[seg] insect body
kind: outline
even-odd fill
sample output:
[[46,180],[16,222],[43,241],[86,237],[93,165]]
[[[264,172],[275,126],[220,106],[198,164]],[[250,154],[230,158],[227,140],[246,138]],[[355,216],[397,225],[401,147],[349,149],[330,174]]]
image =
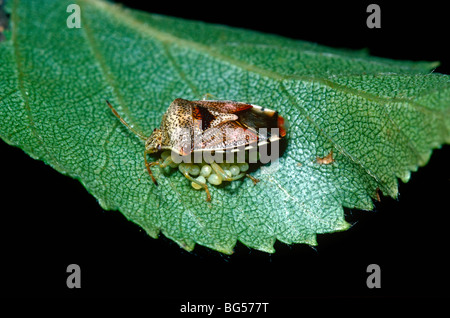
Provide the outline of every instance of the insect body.
[[[107,100],[108,106],[124,125],[145,142],[144,159],[146,168],[154,183],[158,184],[151,171],[151,167],[157,165],[163,168],[170,165],[174,165],[173,153],[181,158],[189,158],[198,153],[220,153],[244,151],[279,140],[287,135],[283,117],[279,116],[277,112],[263,107],[240,102],[217,100],[201,100],[191,101],[179,98],[172,102],[163,117],[159,128],[155,128],[149,138],[145,136],[128,125]],[[245,173],[249,165],[242,164],[233,166],[234,172],[227,170],[212,159],[202,161],[201,176],[195,179],[191,176],[200,175],[195,170],[200,170],[189,163],[182,163],[178,165],[179,169],[184,176],[191,181],[194,188],[204,188],[207,194],[207,202],[211,199],[206,180],[204,176],[208,177],[208,181],[213,184],[218,184],[222,181],[233,181],[246,176],[252,179],[255,184],[258,180]],[[148,162],[147,155],[155,153],[163,151],[163,156],[155,162]],[[272,133],[272,129],[276,129],[276,133]],[[173,154],[168,155],[168,150]],[[214,174],[219,180],[215,180]],[[213,174],[208,169],[212,170]]]

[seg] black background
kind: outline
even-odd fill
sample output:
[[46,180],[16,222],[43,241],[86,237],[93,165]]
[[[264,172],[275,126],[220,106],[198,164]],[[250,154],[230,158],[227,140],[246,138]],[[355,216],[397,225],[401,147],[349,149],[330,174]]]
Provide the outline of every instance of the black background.
[[[448,226],[449,218],[448,198],[450,187],[450,146],[434,151],[429,164],[413,174],[409,184],[400,183],[398,200],[387,198],[376,204],[375,213],[345,209],[347,220],[356,224],[346,232],[318,236],[318,245],[315,249],[304,245],[290,246],[276,242],[276,253],[271,255],[250,249],[238,243],[232,256],[223,255],[200,246],[190,253],[179,248],[176,244],[162,236],[156,241],[116,211],[104,211],[79,182],[58,173],[42,162],[31,159],[20,150],[0,142],[2,169],[2,205],[0,238],[2,242],[1,272],[3,293],[12,296],[44,296],[67,297],[90,296],[145,297],[152,306],[164,306],[165,310],[176,312],[182,303],[221,303],[225,301],[262,301],[271,303],[268,310],[295,309],[314,299],[353,299],[449,296]],[[336,47],[359,49],[368,48],[371,54],[394,59],[442,61],[436,72],[450,74],[447,14],[437,3],[427,1],[420,5],[406,1],[393,3],[377,1],[381,8],[381,29],[367,29],[366,24],[368,2],[342,3],[323,2],[306,4],[283,1],[249,4],[242,2],[211,2],[200,5],[190,1],[140,4],[128,0],[125,5],[147,11],[262,31]],[[73,263],[80,265],[82,289],[74,290],[66,288],[67,266]],[[366,267],[374,263],[381,266],[381,289],[368,289],[366,285]]]

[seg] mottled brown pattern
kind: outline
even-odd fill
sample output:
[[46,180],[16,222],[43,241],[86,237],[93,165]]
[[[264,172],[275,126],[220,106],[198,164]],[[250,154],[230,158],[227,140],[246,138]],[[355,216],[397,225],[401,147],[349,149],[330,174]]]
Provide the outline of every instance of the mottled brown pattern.
[[[275,111],[257,106],[239,102],[229,101],[209,101],[205,100],[193,101],[178,98],[173,101],[164,115],[159,129],[155,129],[146,142],[146,153],[153,153],[165,148],[184,155],[189,154],[193,151],[216,150],[226,150],[238,147],[245,147],[260,141],[266,141],[271,137],[269,128],[280,128],[282,138],[285,134],[284,127],[279,127],[284,121],[280,115]],[[267,128],[270,133],[266,136],[260,135],[258,131],[261,128]]]

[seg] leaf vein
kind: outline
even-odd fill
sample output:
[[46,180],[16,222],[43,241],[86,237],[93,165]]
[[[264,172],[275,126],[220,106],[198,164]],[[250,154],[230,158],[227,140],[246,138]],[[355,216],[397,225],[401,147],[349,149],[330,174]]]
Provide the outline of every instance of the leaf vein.
[[343,147],[338,143],[330,136],[320,127],[318,125],[315,121],[311,119],[306,109],[302,107],[297,103],[295,101],[283,83],[281,87],[282,87],[285,93],[291,101],[293,105],[297,107],[300,111],[304,113],[305,117],[316,129],[319,134],[321,134],[331,142],[338,150],[352,161],[358,165],[370,175],[378,184],[383,185],[380,179],[376,175],[375,173],[365,166],[362,162],[352,155]]

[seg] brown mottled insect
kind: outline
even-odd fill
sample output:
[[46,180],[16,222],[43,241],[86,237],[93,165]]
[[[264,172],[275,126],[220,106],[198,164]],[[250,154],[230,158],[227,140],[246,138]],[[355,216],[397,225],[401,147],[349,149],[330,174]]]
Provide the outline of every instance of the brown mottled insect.
[[[179,98],[172,102],[163,117],[160,127],[154,129],[150,137],[145,136],[128,125],[107,100],[106,102],[113,112],[124,125],[145,142],[144,160],[146,168],[154,183],[158,184],[151,171],[151,167],[157,165],[163,168],[174,163],[171,156],[152,162],[147,162],[147,155],[164,150],[169,150],[182,156],[189,156],[196,152],[219,152],[234,151],[238,149],[249,149],[281,139],[286,135],[284,119],[275,111],[263,107],[240,102],[217,100],[199,100],[191,101]],[[233,181],[246,176],[252,179],[255,184],[258,180],[243,172],[233,176],[228,175],[216,162],[210,162],[212,170],[224,181]],[[211,198],[206,183],[193,178],[190,174],[188,165],[179,165],[180,170],[186,178],[206,190],[208,202]],[[269,132],[271,128],[278,128],[279,133],[275,135],[259,133],[261,128],[266,128]]]

